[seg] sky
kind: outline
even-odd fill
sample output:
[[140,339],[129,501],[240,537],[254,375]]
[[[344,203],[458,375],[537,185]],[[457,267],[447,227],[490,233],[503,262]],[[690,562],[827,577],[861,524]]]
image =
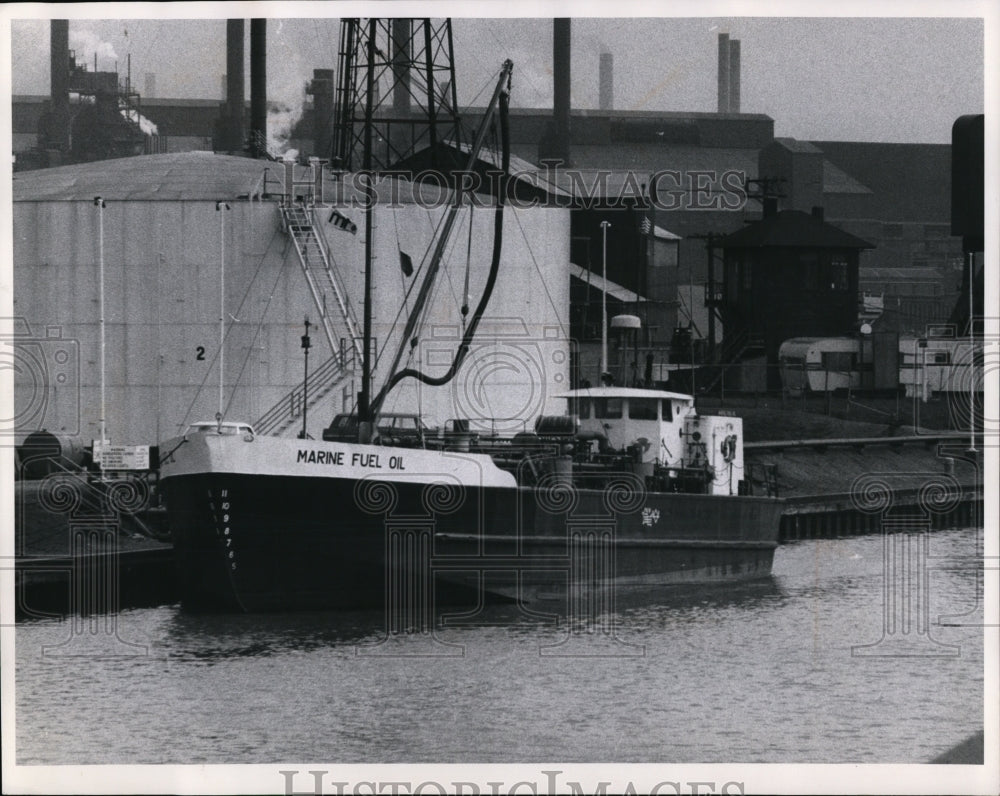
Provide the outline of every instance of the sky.
[[[615,109],[696,112],[716,111],[718,33],[727,32],[742,42],[742,112],[767,114],[775,120],[775,135],[810,140],[934,143],[950,143],[952,122],[960,115],[984,112],[984,22],[976,18],[818,18],[752,17],[648,18],[575,18],[572,24],[572,102],[575,109],[598,107],[598,64],[601,51],[614,54]],[[133,83],[143,93],[146,73],[156,73],[156,97],[220,99],[225,62],[225,20],[75,19],[70,22],[70,46],[91,66],[96,52],[99,70],[123,70],[130,53]],[[552,107],[552,18],[453,18],[456,70],[460,104],[483,104],[504,57],[514,60],[512,106]],[[268,100],[284,102],[293,112],[305,101],[304,88],[314,68],[334,68],[338,59],[339,19],[270,19],[268,27]],[[48,21],[12,20],[12,93],[47,94],[49,89]],[[977,8],[960,1],[950,8]]]

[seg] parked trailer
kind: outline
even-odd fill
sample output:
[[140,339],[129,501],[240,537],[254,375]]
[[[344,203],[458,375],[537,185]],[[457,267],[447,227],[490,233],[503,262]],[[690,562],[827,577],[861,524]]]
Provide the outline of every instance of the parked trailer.
[[[907,397],[919,396],[925,401],[940,392],[965,393],[974,388],[977,392],[982,390],[982,341],[975,338],[901,336],[898,343],[898,386],[903,386]],[[793,395],[801,395],[803,391],[822,393],[861,386],[862,340],[850,337],[812,338],[801,337],[787,340],[779,348],[780,373],[784,390]]]
[[860,340],[856,338],[842,337],[819,338],[815,337],[801,337],[788,339],[779,348],[780,373],[785,391],[798,396],[802,391],[823,392],[860,387],[860,373],[858,367],[860,351]]
[[982,391],[982,341],[975,338],[901,337],[899,346],[900,354],[900,383],[905,389],[906,397],[918,396],[926,402],[936,393],[945,392],[968,393],[973,386],[978,391]]

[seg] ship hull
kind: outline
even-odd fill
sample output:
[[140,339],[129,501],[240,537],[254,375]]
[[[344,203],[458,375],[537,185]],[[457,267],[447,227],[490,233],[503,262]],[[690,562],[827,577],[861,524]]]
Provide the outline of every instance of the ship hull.
[[[406,480],[393,473],[282,474],[272,460],[282,450],[275,446],[270,469],[234,464],[241,459],[206,456],[200,465],[166,469],[162,479],[174,541],[178,580],[183,605],[189,609],[252,611],[384,607],[396,614],[433,604],[477,603],[490,594],[525,602],[552,601],[566,605],[583,592],[614,594],[675,584],[769,576],[778,534],[780,502],[761,498],[647,492],[627,473],[598,489],[579,489],[556,481],[540,488],[518,487],[489,471],[475,479],[416,475],[411,467]],[[409,451],[398,456],[428,471],[434,452]],[[387,462],[393,449],[381,448],[381,462]]]

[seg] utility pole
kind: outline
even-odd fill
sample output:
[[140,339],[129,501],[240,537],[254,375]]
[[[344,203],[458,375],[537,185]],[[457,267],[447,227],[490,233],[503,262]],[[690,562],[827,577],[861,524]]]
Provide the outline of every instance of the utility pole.
[[787,179],[782,177],[762,177],[757,179],[747,180],[745,184],[745,191],[748,199],[752,199],[757,201],[764,205],[767,199],[787,198],[783,189]]
[[599,380],[603,385],[605,375],[608,371],[607,306],[606,302],[607,286],[606,254],[607,244],[607,229],[612,225],[607,220],[603,220],[600,225],[602,229],[602,275],[604,283],[602,287],[602,313],[601,352],[601,372],[599,376]]
[[705,292],[705,305],[708,311],[708,358],[710,362],[716,362],[716,313],[721,299],[716,293],[715,270],[715,250],[725,236],[719,233],[707,233],[690,236],[691,238],[705,240],[707,255],[707,282]]

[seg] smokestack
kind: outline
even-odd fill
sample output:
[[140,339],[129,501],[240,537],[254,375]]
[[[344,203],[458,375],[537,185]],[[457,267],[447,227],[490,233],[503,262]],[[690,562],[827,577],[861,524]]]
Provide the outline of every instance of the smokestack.
[[553,156],[562,159],[567,165],[569,161],[570,116],[571,54],[571,20],[567,18],[553,19],[554,96],[554,129]]
[[741,64],[741,48],[740,41],[734,39],[729,42],[730,46],[729,59],[729,102],[728,109],[730,113],[740,113],[740,86],[741,78],[740,74]]
[[144,96],[147,98],[156,98],[156,77],[155,73],[145,73],[144,84]]
[[609,53],[601,53],[599,65],[599,109],[603,111],[612,111],[614,106],[613,54]]
[[730,49],[729,34],[721,32],[718,36],[718,113],[728,113],[730,104]]
[[570,166],[569,152],[570,148],[570,75],[571,35],[570,18],[553,19],[553,76],[554,80],[553,115],[539,144],[538,151],[539,160],[561,161],[564,166]]
[[[405,119],[411,115],[411,95],[410,91],[411,75],[410,69],[412,28],[412,18],[396,18],[391,21],[392,66],[393,72],[393,119]],[[405,122],[398,122],[392,125],[390,141],[397,154],[405,157],[408,153],[411,145],[409,125]]]
[[224,142],[221,148],[225,151],[238,152],[243,150],[244,138],[245,92],[244,67],[244,21],[240,19],[228,19],[227,24],[227,72],[225,78]]
[[321,158],[332,158],[332,133],[334,97],[334,69],[314,69],[313,78],[306,90],[313,98],[313,118],[314,154]]
[[53,19],[50,24],[51,112],[47,146],[65,152],[69,150],[69,77],[70,65],[68,20],[59,20]]
[[267,101],[266,78],[266,18],[250,19],[251,67],[251,151],[256,156],[263,154],[267,146]]

